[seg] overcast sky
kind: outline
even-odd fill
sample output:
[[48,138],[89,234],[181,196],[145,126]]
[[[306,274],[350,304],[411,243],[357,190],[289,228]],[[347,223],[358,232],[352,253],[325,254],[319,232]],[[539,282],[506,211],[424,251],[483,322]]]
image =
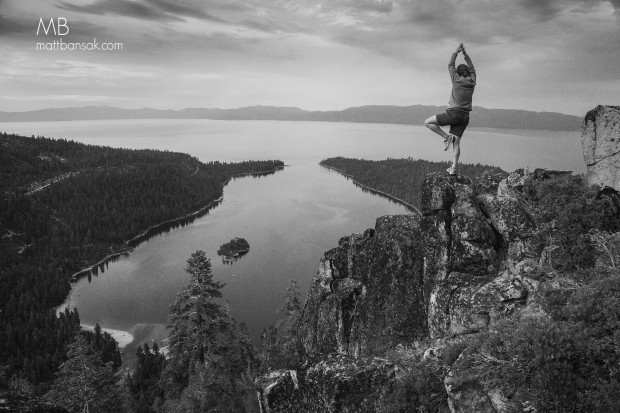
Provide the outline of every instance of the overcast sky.
[[[311,110],[331,110],[371,104],[410,105],[417,104],[446,105],[451,87],[446,69],[450,55],[462,41],[476,66],[478,80],[473,105],[486,107],[560,112],[582,116],[597,104],[620,104],[620,0],[453,0],[82,0],[76,1],[0,0],[0,111],[19,111],[54,107],[106,105],[128,108],[152,107],[162,109],[193,107],[232,108],[253,105],[294,106]],[[36,51],[36,42],[51,42],[62,37],[62,42],[123,42],[123,51]],[[51,18],[66,17],[69,34],[65,36],[36,35],[39,18]]]

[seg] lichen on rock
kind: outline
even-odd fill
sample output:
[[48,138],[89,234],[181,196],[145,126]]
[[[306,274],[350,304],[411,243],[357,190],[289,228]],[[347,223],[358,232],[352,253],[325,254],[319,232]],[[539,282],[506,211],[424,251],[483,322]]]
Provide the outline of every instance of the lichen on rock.
[[588,181],[590,185],[608,186],[620,191],[620,106],[606,106],[600,105],[588,112],[584,120],[581,137],[585,162],[587,167]]

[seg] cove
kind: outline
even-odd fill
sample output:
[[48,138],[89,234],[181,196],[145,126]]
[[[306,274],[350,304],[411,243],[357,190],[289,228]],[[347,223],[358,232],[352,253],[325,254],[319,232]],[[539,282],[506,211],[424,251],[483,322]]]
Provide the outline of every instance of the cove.
[[[229,306],[232,316],[247,324],[250,335],[256,340],[263,328],[276,321],[289,280],[297,280],[304,295],[324,252],[336,245],[342,236],[371,227],[379,215],[409,213],[405,207],[382,197],[361,191],[337,173],[316,165],[289,166],[269,176],[235,178],[225,187],[222,202],[205,215],[186,225],[155,236],[140,244],[129,255],[120,257],[90,279],[82,279],[74,285],[68,304],[78,308],[83,324],[92,325],[98,322],[102,327],[131,332],[136,341],[125,349],[125,354],[132,355],[136,343],[157,340],[160,344],[166,336],[168,306],[189,279],[184,270],[186,260],[193,251],[203,249],[211,259],[215,278],[225,283],[223,304]],[[233,264],[224,264],[216,252],[220,245],[236,236],[246,238],[251,246],[250,252]]]

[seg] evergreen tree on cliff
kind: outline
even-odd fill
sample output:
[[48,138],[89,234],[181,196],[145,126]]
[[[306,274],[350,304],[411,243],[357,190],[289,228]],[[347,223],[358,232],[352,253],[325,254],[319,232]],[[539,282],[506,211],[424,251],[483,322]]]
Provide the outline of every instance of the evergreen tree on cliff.
[[165,391],[165,400],[163,410],[169,412],[205,412],[209,411],[228,412],[244,412],[247,408],[245,394],[247,389],[241,384],[255,367],[253,351],[248,338],[238,327],[236,323],[215,300],[222,296],[221,291],[224,284],[214,280],[210,262],[203,251],[195,251],[188,260],[186,270],[191,276],[189,283],[177,296],[175,303],[170,308],[170,359],[162,374],[160,385]]
[[298,343],[298,328],[299,318],[301,314],[302,306],[298,284],[295,280],[291,280],[284,297],[284,302],[283,307],[278,311],[285,316],[263,331],[261,335],[261,340],[264,350],[262,355],[264,366],[270,369],[295,368],[298,366],[301,357],[300,350]]
[[138,360],[136,370],[134,374],[127,377],[128,387],[136,407],[134,410],[137,413],[151,413],[155,411],[153,406],[160,404],[163,397],[163,391],[159,385],[159,380],[166,363],[165,355],[160,352],[158,344],[154,342],[151,350],[146,342],[143,346],[138,346],[136,355]]
[[121,395],[115,379],[115,373],[111,362],[104,364],[100,353],[80,334],[75,341],[68,348],[68,360],[61,365],[56,380],[51,389],[44,397],[53,403],[62,406],[70,412],[81,412],[85,411],[109,413],[121,411]]

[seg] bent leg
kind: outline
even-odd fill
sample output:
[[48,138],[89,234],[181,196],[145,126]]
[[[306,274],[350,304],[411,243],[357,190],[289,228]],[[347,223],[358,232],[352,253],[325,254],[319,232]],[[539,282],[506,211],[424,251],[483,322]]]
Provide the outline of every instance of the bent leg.
[[436,115],[431,117],[425,120],[425,126],[432,131],[441,136],[444,140],[448,138],[448,134],[445,133],[441,128],[438,123]]

